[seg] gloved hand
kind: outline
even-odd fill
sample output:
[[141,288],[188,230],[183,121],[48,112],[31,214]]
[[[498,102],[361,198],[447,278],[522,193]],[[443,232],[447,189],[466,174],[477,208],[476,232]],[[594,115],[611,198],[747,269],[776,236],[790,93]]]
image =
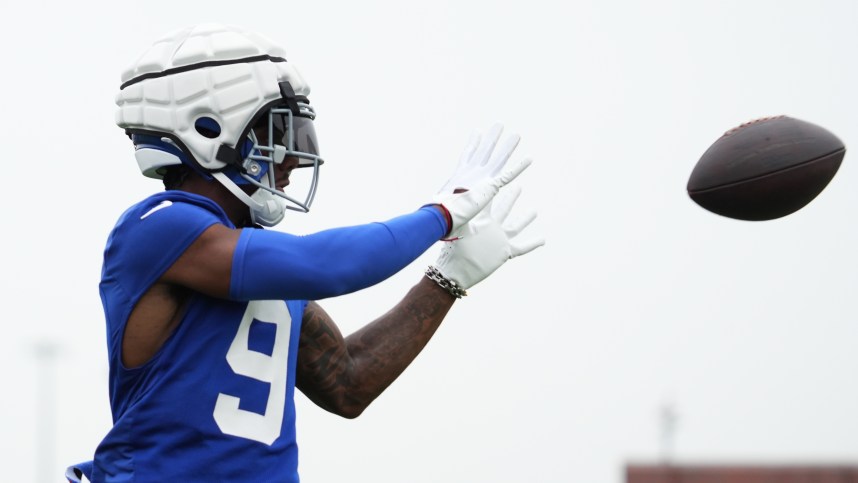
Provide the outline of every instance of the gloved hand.
[[[434,271],[442,277],[453,282],[463,291],[473,286],[490,275],[508,260],[526,254],[545,243],[542,237],[522,239],[518,236],[537,216],[536,211],[531,211],[525,216],[507,220],[521,192],[519,187],[509,187],[504,190],[483,210],[476,215],[464,228],[457,239],[445,242],[440,255],[434,266]],[[444,287],[446,282],[432,276],[433,267],[430,267],[429,276]],[[464,295],[448,288],[456,296]]]
[[485,136],[481,136],[477,133],[473,134],[460,158],[455,172],[434,198],[433,202],[443,206],[450,215],[451,226],[448,237],[453,238],[459,235],[461,228],[487,205],[500,189],[518,176],[532,161],[528,159],[504,167],[521,138],[516,134],[508,134],[498,143],[504,127],[500,124],[494,124]]

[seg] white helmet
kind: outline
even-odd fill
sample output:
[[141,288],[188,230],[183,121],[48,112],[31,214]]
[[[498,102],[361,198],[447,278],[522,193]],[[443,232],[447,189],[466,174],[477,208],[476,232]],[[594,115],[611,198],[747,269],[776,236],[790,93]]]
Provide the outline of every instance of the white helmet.
[[[235,27],[212,24],[204,24],[175,32],[157,41],[129,68],[123,72],[120,90],[116,97],[116,122],[135,142],[138,165],[145,176],[161,179],[166,166],[186,164],[203,175],[215,178],[250,208],[253,222],[271,227],[282,220],[286,209],[307,212],[314,198],[318,180],[318,168],[324,161],[319,157],[313,122],[315,112],[308,101],[309,87],[292,64],[286,61],[283,49],[261,35]],[[273,168],[287,157],[298,157],[300,167],[313,167],[312,181],[302,202],[276,190]],[[259,143],[252,128],[268,115],[266,143]],[[240,184],[252,184],[258,188],[251,197],[240,188]]]

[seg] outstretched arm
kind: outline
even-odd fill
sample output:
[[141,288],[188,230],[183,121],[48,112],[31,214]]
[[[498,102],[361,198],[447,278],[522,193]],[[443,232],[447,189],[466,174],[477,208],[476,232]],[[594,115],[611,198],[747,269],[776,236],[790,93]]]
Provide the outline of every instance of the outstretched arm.
[[[323,409],[348,418],[355,418],[398,377],[428,343],[455,300],[454,292],[459,296],[489,275],[511,258],[527,253],[544,243],[541,239],[521,241],[517,237],[533,219],[534,214],[519,221],[507,219],[520,191],[514,190],[495,206],[491,203],[468,224],[454,229],[450,240],[446,242],[434,271],[442,283],[454,287],[450,290],[425,277],[390,311],[345,339],[329,316],[314,301],[309,304],[304,315],[299,346],[296,386]],[[459,170],[465,174],[490,168],[472,166],[470,151],[466,152]],[[458,174],[445,190],[454,190],[459,186]],[[496,132],[490,138],[496,140],[500,133]],[[506,144],[513,145],[518,141],[514,139]]]
[[455,300],[451,294],[427,278],[422,278],[399,303],[388,312],[349,336],[344,338],[330,316],[315,302],[310,302],[304,314],[299,345],[296,386],[315,403],[326,410],[347,418],[355,418],[399,376],[424,348],[439,326]]

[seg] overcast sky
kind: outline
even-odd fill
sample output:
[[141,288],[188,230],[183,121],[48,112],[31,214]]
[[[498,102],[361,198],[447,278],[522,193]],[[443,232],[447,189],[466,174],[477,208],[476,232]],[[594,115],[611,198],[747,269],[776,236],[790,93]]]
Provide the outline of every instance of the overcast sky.
[[[0,208],[6,228],[1,296],[5,336],[0,339],[1,432],[0,463],[14,481],[56,481],[65,465],[89,458],[111,424],[103,314],[97,288],[105,240],[121,211],[162,186],[139,175],[129,141],[112,121],[121,72],[165,32],[205,21],[239,24],[279,41],[311,86],[324,164],[316,203],[309,215],[291,214],[277,229],[297,233],[390,218],[425,204],[449,176],[470,132],[500,121],[523,137],[515,157],[532,156],[536,163],[520,178],[523,204],[541,213],[532,230],[547,237],[547,246],[506,265],[457,304],[423,354],[359,419],[350,422],[328,414],[297,395],[300,469],[305,482],[556,482],[621,483],[626,462],[657,462],[662,456],[659,409],[671,405],[679,416],[670,453],[676,462],[858,463],[858,296],[858,174],[849,151],[835,179],[816,200],[792,216],[769,222],[739,222],[708,213],[689,200],[684,187],[697,159],[724,131],[752,118],[784,113],[829,128],[850,147],[858,138],[854,113],[858,100],[858,3],[853,0],[589,1],[228,1],[65,2],[23,1],[0,19],[3,73],[1,128],[5,159]],[[397,303],[437,255],[437,246],[393,278],[363,292],[321,303],[348,334]],[[56,364],[37,357],[38,344],[57,348]],[[52,409],[38,394],[58,394]]]

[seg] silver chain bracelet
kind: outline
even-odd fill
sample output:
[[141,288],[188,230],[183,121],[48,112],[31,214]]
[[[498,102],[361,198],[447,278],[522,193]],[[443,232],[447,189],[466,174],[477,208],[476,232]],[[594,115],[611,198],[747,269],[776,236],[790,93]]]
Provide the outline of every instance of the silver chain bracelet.
[[457,283],[443,276],[437,268],[433,266],[429,266],[425,273],[426,277],[433,281],[442,288],[449,292],[450,294],[459,299],[467,295],[467,291],[459,286]]

